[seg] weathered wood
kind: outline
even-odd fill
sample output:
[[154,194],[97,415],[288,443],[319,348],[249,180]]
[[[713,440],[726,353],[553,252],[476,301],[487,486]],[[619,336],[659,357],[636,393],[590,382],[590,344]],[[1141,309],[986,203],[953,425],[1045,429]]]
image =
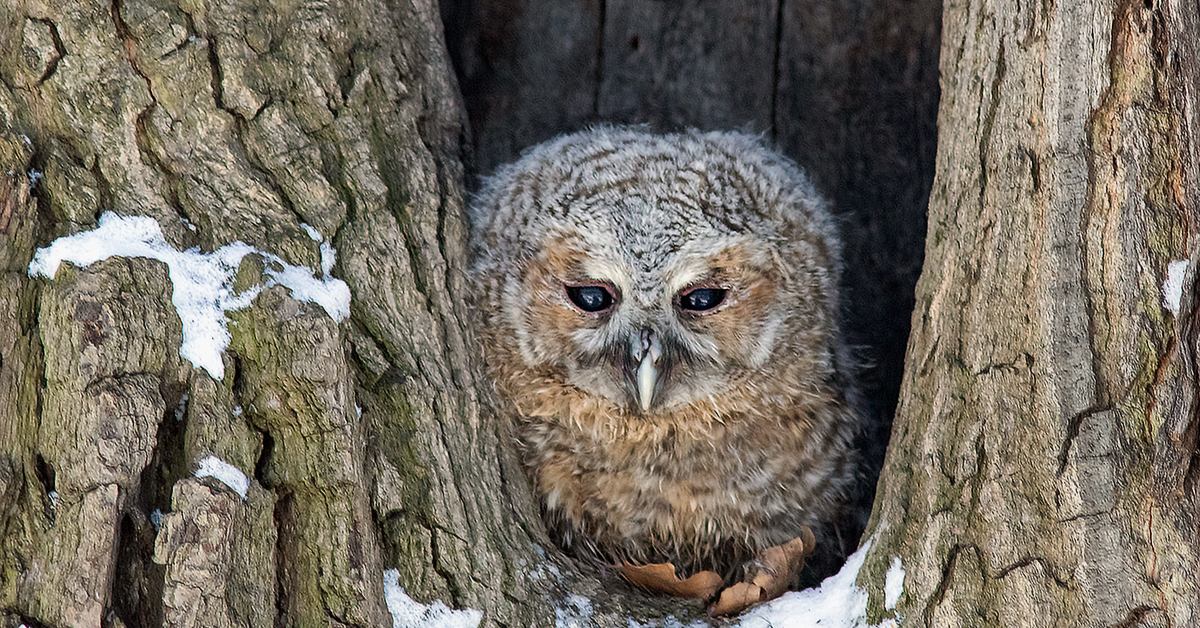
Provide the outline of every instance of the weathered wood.
[[730,0],[690,0],[683,2],[649,2],[609,0],[605,3],[602,64],[598,88],[598,115],[601,120],[620,123],[649,123],[665,131],[691,127],[767,132],[771,130],[776,67],[777,3]]
[[479,172],[488,173],[526,148],[564,132],[576,130],[586,123],[599,121],[597,84],[599,69],[604,0],[514,0],[499,2],[478,2],[474,0],[448,0],[442,3],[447,29],[447,43],[456,60],[458,74],[473,138],[473,156]]
[[[485,625],[548,625],[568,588],[599,595],[598,586],[547,554],[535,507],[504,448],[468,332],[462,211],[462,115],[433,2],[310,4],[258,1],[205,4],[128,0],[116,3],[22,2],[0,6],[0,173],[0,249],[5,269],[0,328],[0,531],[0,604],[6,625],[391,626],[383,599],[382,570],[396,566],[411,597],[484,610]],[[165,266],[155,260],[115,258],[80,269],[65,266],[53,280],[31,279],[26,270],[37,245],[96,226],[101,211],[157,218],[171,247],[212,251],[237,239],[321,274],[319,245],[304,230],[309,224],[339,251],[335,272],[355,295],[350,318],[338,324],[320,307],[294,300],[282,286],[265,289],[250,307],[234,312],[222,378],[180,359],[181,328]],[[244,499],[217,480],[191,477],[209,454],[228,462],[251,479]],[[239,289],[262,283],[267,260],[249,255],[237,273]]]
[[[1195,309],[1187,297],[1177,317],[1164,307],[1162,289],[1169,261],[1200,257],[1195,225],[1200,200],[1196,98],[1200,84],[1197,13],[1194,4],[1171,2],[1100,2],[1065,5],[969,2],[945,7],[939,145],[925,268],[920,281],[901,402],[869,532],[879,536],[865,567],[876,578],[900,555],[910,576],[897,613],[916,626],[1176,626],[1193,625],[1197,618],[1196,436]],[[1194,298],[1194,269],[1185,280],[1185,293]]]

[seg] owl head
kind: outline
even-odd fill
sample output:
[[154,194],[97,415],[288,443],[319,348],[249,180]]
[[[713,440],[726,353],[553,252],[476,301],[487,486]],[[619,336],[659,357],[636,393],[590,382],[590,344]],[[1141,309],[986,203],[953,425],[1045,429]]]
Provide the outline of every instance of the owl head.
[[607,403],[625,415],[649,418],[736,394],[755,397],[755,403],[819,393],[834,370],[839,252],[833,221],[811,183],[794,164],[747,134],[724,132],[655,135],[636,128],[602,127],[558,138],[534,148],[486,181],[472,206],[477,277],[489,360],[514,362],[504,366],[538,391],[510,391],[510,395],[553,394],[554,385],[576,389]]

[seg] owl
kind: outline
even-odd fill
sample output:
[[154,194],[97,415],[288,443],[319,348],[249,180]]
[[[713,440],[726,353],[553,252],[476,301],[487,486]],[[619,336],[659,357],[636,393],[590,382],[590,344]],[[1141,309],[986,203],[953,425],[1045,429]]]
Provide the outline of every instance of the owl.
[[731,580],[764,549],[783,544],[835,517],[856,472],[851,442],[858,429],[853,365],[839,326],[840,243],[826,203],[795,164],[746,133],[693,131],[659,136],[638,128],[602,127],[556,138],[533,148],[486,180],[471,206],[481,342],[496,389],[515,409],[522,458],[552,537],[569,552],[608,563],[671,563],[684,572],[714,571]]

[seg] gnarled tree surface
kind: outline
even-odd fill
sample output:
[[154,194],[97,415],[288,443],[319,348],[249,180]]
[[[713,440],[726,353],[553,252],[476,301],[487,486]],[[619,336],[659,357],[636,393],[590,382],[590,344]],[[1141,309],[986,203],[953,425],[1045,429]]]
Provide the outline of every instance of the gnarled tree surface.
[[[645,597],[610,575],[601,583],[550,548],[479,369],[468,322],[461,152],[468,137],[435,6],[430,0],[343,2],[121,0],[113,3],[19,0],[0,6],[0,256],[4,263],[0,349],[0,614],[12,626],[387,626],[392,622],[384,604],[382,570],[398,568],[400,585],[415,599],[483,610],[484,625],[530,626],[562,621],[627,627],[629,615],[642,619],[698,613],[698,605]],[[888,33],[884,11],[853,32],[831,12],[812,24],[826,39],[804,38],[805,7],[772,2],[752,10],[754,22],[713,20],[701,3],[674,10],[611,6],[608,32],[635,54],[609,43],[607,84],[581,92],[593,114],[629,122],[643,111],[673,112],[687,102],[688,124],[737,127],[745,120],[791,138],[782,110],[802,115],[866,55],[873,32]],[[262,286],[277,265],[266,253],[322,276],[320,238],[339,252],[333,275],[348,284],[354,301],[343,321],[279,286],[265,288],[248,307],[232,311],[222,368],[201,369],[179,354],[187,328],[172,303],[174,284],[165,264],[145,258],[115,257],[83,267],[64,265],[53,279],[31,278],[27,269],[36,250],[61,237],[93,229],[106,212],[156,219],[170,247],[211,252],[239,240],[262,252],[242,259],[235,288]],[[930,74],[919,72],[936,24],[927,20],[914,38],[886,40],[911,53],[879,75],[916,67],[890,84],[928,85]],[[193,475],[209,455],[227,462],[251,479],[244,496],[214,478]],[[835,69],[816,91],[780,90],[780,85],[814,76],[823,50]],[[745,63],[709,65],[705,60],[754,50],[754,90],[746,91]],[[858,41],[855,56],[819,42]],[[654,58],[638,57],[640,41],[664,51]],[[694,65],[678,78],[661,68],[687,62]],[[644,40],[625,31],[658,24]],[[919,181],[905,189],[910,200],[923,194]],[[713,109],[733,94],[733,110]]]
[[[317,3],[126,0],[110,4],[21,0],[0,5],[0,456],[0,611],[6,624],[37,626],[387,626],[381,572],[394,566],[410,596],[483,610],[485,625],[550,625],[558,617],[615,626],[692,607],[640,597],[610,578],[601,585],[550,550],[476,363],[467,320],[461,161],[465,124],[432,2]],[[1191,625],[1197,619],[1196,346],[1194,291],[1197,244],[1200,20],[1194,5],[1173,1],[989,4],[973,0],[945,7],[937,174],[900,409],[870,531],[875,540],[863,574],[874,620],[893,615],[912,625]],[[768,129],[852,213],[920,177],[887,134],[887,116],[846,102],[887,103],[888,90],[811,91],[822,85],[927,85],[923,79],[874,84],[865,68],[921,68],[921,47],[903,35],[906,2],[837,5],[785,2],[692,22],[714,3],[600,4],[597,20],[576,12],[582,36],[564,66],[592,82],[590,90],[563,89],[568,116],[656,122]],[[213,251],[237,239],[321,275],[319,246],[302,227],[309,224],[340,253],[333,271],[354,294],[351,315],[341,322],[276,285],[236,312],[219,377],[179,356],[185,328],[171,302],[173,283],[162,262],[120,257],[33,280],[26,270],[37,246],[92,227],[107,212],[155,217],[173,248]],[[480,161],[541,138],[542,128],[508,147],[489,128],[519,129],[542,115],[535,90],[477,113]],[[506,69],[498,56],[463,57],[470,102],[500,88],[475,89]],[[1193,258],[1178,316],[1163,308],[1161,287],[1170,260]],[[251,477],[246,496],[192,472],[212,454]],[[878,587],[896,556],[908,573],[898,609],[885,611]],[[251,254],[238,269],[238,287],[259,286],[274,262]],[[494,47],[539,40],[500,31],[478,39]],[[895,223],[851,220],[851,233],[888,233]],[[876,48],[916,55],[910,65],[863,52]],[[773,36],[771,55],[738,39]],[[889,256],[856,267],[868,280]],[[871,261],[869,236],[856,256]],[[471,60],[497,64],[473,74]],[[752,110],[769,95],[770,114]],[[900,195],[920,199],[916,184]]]
[[[929,213],[929,233],[899,409],[869,533],[877,534],[862,580],[878,578],[897,555],[909,574],[897,613],[913,626],[1193,626],[1200,620],[1200,539],[1197,524],[1197,345],[1194,273],[1200,254],[1195,226],[1200,215],[1200,107],[1200,19],[1195,3],[1170,1],[1061,3],[969,2],[948,4],[944,18],[938,164]],[[1177,316],[1163,305],[1162,287],[1171,261],[1191,259]]]
[[[485,625],[545,625],[564,586],[595,593],[595,581],[579,580],[565,565],[554,583],[535,509],[505,454],[465,326],[461,165],[462,119],[435,8],[431,2],[180,2],[137,0],[103,3],[17,1],[0,6],[0,258],[4,267],[0,348],[0,624],[39,626],[391,626],[384,600],[383,569],[395,566],[409,596],[485,611]],[[173,284],[163,263],[141,258],[114,258],[82,268],[65,265],[52,280],[30,278],[26,270],[36,249],[61,236],[92,229],[104,211],[157,218],[171,247],[212,251],[237,239],[321,275],[319,246],[302,227],[308,224],[339,251],[335,272],[354,294],[352,315],[341,323],[277,285],[260,293],[251,306],[233,312],[223,372],[212,374],[179,357],[184,327],[172,303]],[[228,462],[252,479],[245,498],[215,479],[192,476],[208,455]],[[272,261],[250,254],[238,270],[238,287],[260,285]]]

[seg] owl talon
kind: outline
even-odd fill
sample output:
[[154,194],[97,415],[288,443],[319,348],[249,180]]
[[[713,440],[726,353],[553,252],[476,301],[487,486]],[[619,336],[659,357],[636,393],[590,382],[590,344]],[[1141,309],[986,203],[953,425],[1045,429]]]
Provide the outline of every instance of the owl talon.
[[624,578],[635,585],[648,591],[682,598],[699,599],[710,599],[722,586],[722,578],[714,572],[710,571],[699,572],[682,581],[676,576],[675,566],[669,563],[663,563],[643,565],[633,565],[626,562],[616,566]]
[[797,577],[807,557],[815,547],[815,538],[811,530],[805,528],[800,536],[785,544],[769,548],[763,551],[755,562],[757,570],[747,581],[737,583],[721,591],[719,599],[709,610],[713,616],[729,616],[739,614],[755,604],[779,597]]

